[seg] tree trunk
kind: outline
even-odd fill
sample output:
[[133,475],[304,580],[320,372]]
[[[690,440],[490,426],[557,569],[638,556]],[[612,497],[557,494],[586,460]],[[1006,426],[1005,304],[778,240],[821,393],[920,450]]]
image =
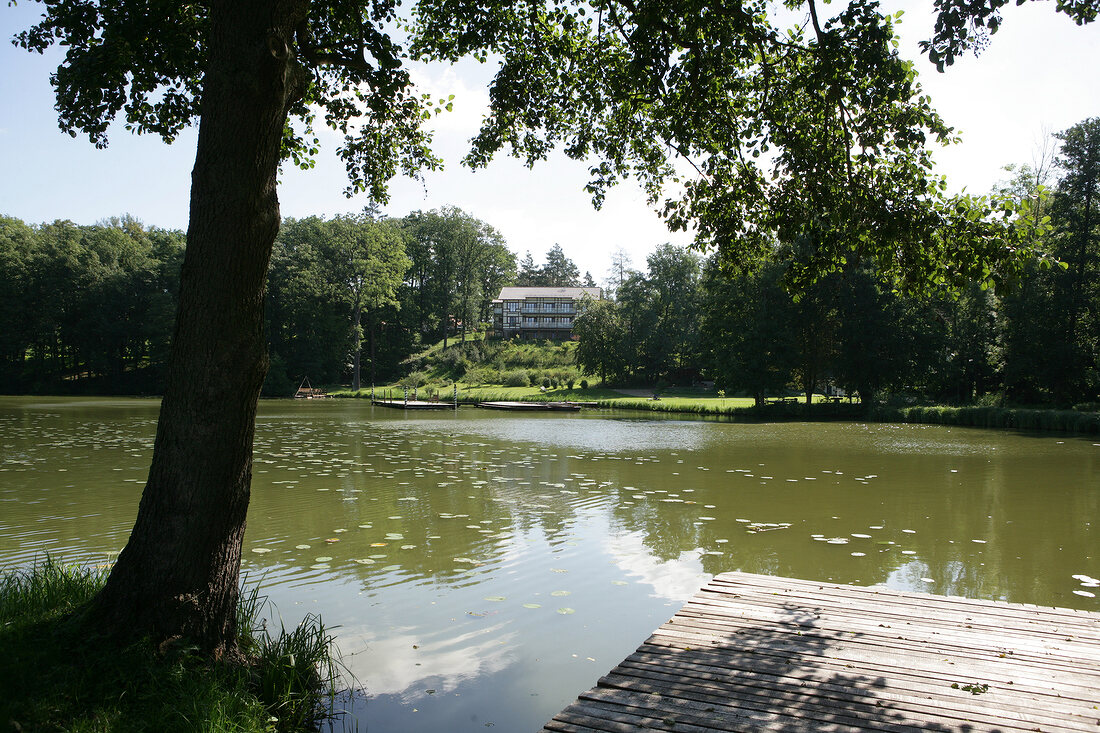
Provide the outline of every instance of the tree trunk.
[[280,222],[276,185],[281,139],[289,105],[303,89],[286,41],[307,10],[305,1],[271,3],[265,0],[229,0],[213,3],[195,168],[193,172],[187,247],[181,275],[175,331],[150,471],[131,535],[88,617],[110,635],[132,637],[147,634],[157,643],[186,639],[214,657],[236,652],[235,611],[252,464],[251,459],[257,398],[268,366],[263,324],[264,285],[272,247]]

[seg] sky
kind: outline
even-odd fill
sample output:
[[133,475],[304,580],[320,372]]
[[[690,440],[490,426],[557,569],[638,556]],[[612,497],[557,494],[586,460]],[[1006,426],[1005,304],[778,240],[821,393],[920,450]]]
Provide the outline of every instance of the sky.
[[[1051,2],[1007,7],[1003,26],[981,56],[966,55],[941,74],[920,54],[916,43],[930,36],[933,19],[930,0],[906,1],[883,2],[886,12],[906,11],[899,29],[902,54],[916,62],[921,83],[943,118],[961,134],[962,143],[935,153],[938,171],[947,176],[952,190],[981,194],[1006,177],[1002,166],[1031,162],[1044,137],[1100,113],[1100,22],[1082,28],[1053,11]],[[520,258],[529,250],[538,263],[554,243],[599,282],[607,276],[612,252],[625,248],[637,269],[645,269],[645,257],[660,243],[688,244],[691,234],[669,233],[633,181],[612,189],[603,208],[596,212],[583,188],[588,179],[586,165],[557,155],[529,170],[519,162],[502,156],[483,169],[469,172],[460,162],[487,106],[491,66],[468,62],[455,66],[419,66],[413,76],[426,92],[455,97],[454,111],[433,120],[437,150],[447,168],[420,181],[397,179],[391,185],[391,201],[384,211],[392,217],[451,204],[497,228]],[[0,10],[0,127],[0,213],[34,224],[65,218],[84,225],[127,213],[158,227],[186,229],[195,133],[188,130],[170,147],[154,136],[134,136],[115,124],[107,150],[97,150],[83,136],[73,139],[59,131],[49,77],[61,57],[56,51],[40,57],[8,44],[11,35],[33,24],[40,12],[36,3],[24,0]],[[346,175],[335,151],[340,139],[332,133],[321,135],[323,149],[315,168],[307,172],[287,167],[282,174],[279,194],[283,216],[300,217],[361,211],[368,203],[365,196],[345,198]]]

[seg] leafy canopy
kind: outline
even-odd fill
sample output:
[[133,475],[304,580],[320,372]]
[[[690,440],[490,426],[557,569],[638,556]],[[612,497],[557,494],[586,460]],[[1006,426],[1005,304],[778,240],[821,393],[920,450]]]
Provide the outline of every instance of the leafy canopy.
[[[450,104],[416,91],[409,75],[410,62],[453,62],[469,56],[499,66],[490,90],[490,110],[465,162],[482,167],[502,150],[534,164],[556,148],[590,166],[589,192],[599,207],[611,185],[636,177],[674,230],[695,227],[700,247],[717,247],[728,264],[755,260],[779,242],[791,250],[790,280],[797,285],[853,263],[871,259],[881,271],[906,288],[957,286],[970,279],[999,287],[1017,276],[1031,240],[1018,233],[1030,223],[1010,202],[946,195],[944,182],[933,174],[928,144],[951,142],[952,133],[922,92],[913,65],[898,55],[895,28],[902,15],[884,16],[875,0],[848,0],[826,16],[814,1],[787,0],[779,12],[766,0],[421,0],[403,8],[394,0],[335,0],[325,3],[285,0],[300,19],[291,37],[269,36],[270,54],[291,59],[305,91],[288,103],[283,157],[309,168],[319,145],[313,131],[317,117],[346,136],[338,151],[347,163],[350,192],[364,191],[385,202],[387,179],[438,167],[423,121]],[[39,53],[55,43],[66,47],[66,57],[54,76],[61,128],[105,146],[109,121],[121,114],[130,130],[157,134],[170,141],[200,114],[211,3],[180,4],[159,0],[49,0],[40,23],[15,37],[16,44]],[[928,44],[930,58],[942,65],[975,43],[974,28],[996,29],[1005,0],[937,0],[937,34]],[[1100,0],[1059,0],[1057,8],[1082,23],[1093,20]]]

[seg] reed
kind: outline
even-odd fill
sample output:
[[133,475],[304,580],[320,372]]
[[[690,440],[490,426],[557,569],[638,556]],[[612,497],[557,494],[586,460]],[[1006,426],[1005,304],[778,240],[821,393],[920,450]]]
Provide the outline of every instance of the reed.
[[28,568],[0,571],[0,720],[12,730],[125,731],[285,732],[315,730],[324,719],[336,716],[334,692],[341,681],[332,637],[318,617],[308,615],[295,629],[269,633],[262,615],[274,611],[255,585],[243,588],[238,609],[239,643],[245,662],[213,662],[181,644],[164,651],[143,640],[122,648],[80,625],[79,612],[105,583],[106,570],[63,563],[48,556]]

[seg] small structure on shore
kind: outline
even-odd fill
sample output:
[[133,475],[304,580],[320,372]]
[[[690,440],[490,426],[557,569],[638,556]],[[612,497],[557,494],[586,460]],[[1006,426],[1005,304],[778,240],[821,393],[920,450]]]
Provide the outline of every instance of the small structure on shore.
[[302,381],[294,396],[295,399],[316,399],[329,397],[329,395],[321,389],[312,387],[307,376]]

